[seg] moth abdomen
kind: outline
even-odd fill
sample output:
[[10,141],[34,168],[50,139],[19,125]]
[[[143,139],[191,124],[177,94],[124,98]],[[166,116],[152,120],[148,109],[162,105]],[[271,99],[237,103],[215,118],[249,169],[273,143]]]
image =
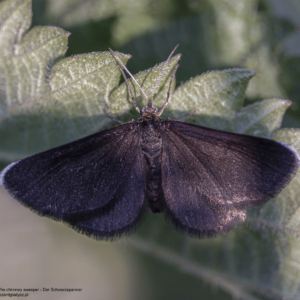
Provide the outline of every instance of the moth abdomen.
[[159,212],[163,211],[163,197],[161,181],[161,160],[162,146],[162,142],[160,134],[155,125],[153,121],[149,121],[143,123],[143,129],[141,145],[142,151],[148,168],[146,182],[146,197],[149,203],[149,207],[151,208],[152,212]]

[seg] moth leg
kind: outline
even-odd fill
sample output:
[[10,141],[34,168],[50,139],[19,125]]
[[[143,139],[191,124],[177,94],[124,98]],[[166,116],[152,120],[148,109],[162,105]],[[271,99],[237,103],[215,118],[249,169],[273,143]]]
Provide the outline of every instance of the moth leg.
[[188,113],[183,116],[179,119],[177,120],[180,121],[191,115],[196,113],[196,110],[193,111]]
[[104,110],[105,115],[109,118],[121,124],[123,124],[125,123],[113,117],[109,114],[107,110]]

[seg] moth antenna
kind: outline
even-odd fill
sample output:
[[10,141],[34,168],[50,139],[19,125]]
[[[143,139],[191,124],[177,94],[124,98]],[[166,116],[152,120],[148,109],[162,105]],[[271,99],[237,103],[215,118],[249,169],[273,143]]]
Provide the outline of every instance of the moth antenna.
[[151,103],[151,108],[153,105],[153,100],[154,94],[161,79],[163,72],[164,74],[165,69],[173,54],[179,45],[176,45],[174,49],[173,49],[165,63],[161,72],[158,79],[155,84],[155,86],[153,90],[150,103]]
[[165,102],[157,114],[159,117],[163,112],[164,110],[167,105],[169,100],[170,94],[171,89],[173,80],[174,80],[177,69],[179,67],[178,63],[175,67],[171,78],[169,87],[166,100]]
[[135,98],[133,95],[132,91],[128,82],[126,75],[121,67],[118,64],[118,67],[120,70],[122,74],[127,86],[132,99],[133,104],[135,108],[138,112],[139,113],[141,114],[140,110],[136,103]]
[[143,95],[143,96],[145,100],[147,105],[148,100],[146,95],[145,93],[134,77],[126,67],[120,59],[110,47],[109,49],[113,56],[119,63],[131,78],[138,87]]

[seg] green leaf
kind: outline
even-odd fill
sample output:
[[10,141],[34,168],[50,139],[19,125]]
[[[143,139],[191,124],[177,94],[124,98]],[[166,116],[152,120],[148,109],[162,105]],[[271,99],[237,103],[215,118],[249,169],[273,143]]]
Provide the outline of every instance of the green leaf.
[[29,28],[31,23],[31,0],[19,0],[17,1],[3,1],[0,5],[0,18],[1,22],[0,45],[0,53],[1,57],[13,54],[14,52],[14,44],[20,42],[23,35]]
[[172,116],[176,119],[178,119],[187,113],[196,110],[197,115],[189,117],[189,121],[199,125],[220,129],[232,131],[233,129],[233,121],[235,114],[243,105],[244,94],[249,81],[255,74],[255,72],[243,69],[228,69],[230,70],[219,71],[215,71],[200,75],[183,84],[177,88],[170,101],[170,108]]
[[285,100],[275,99],[271,99],[258,102],[243,108],[237,113],[234,123],[235,132],[239,133],[252,135],[270,138],[273,132],[280,127],[283,116],[287,109],[291,105],[291,101]]

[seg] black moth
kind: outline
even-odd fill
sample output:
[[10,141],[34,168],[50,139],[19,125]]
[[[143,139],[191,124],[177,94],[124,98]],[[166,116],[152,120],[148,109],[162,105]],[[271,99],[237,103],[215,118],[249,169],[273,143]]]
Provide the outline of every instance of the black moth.
[[[262,204],[279,193],[291,180],[299,165],[298,153],[291,147],[272,140],[211,129],[173,120],[164,120],[159,117],[168,102],[171,85],[178,65],[173,72],[167,99],[160,111],[153,107],[151,99],[142,111],[140,118],[94,134],[70,143],[32,156],[12,164],[5,168],[0,175],[0,183],[9,193],[23,204],[38,213],[68,223],[76,230],[99,239],[116,237],[136,227],[148,206],[154,212],[164,212],[166,216],[177,228],[197,237],[209,236],[228,231],[244,220],[246,215],[245,209]],[[135,82],[147,100],[146,95],[130,73],[116,55],[112,52],[114,56]],[[136,110],[140,113],[122,68],[119,66],[126,82]],[[166,66],[176,48],[175,48],[164,65]]]

